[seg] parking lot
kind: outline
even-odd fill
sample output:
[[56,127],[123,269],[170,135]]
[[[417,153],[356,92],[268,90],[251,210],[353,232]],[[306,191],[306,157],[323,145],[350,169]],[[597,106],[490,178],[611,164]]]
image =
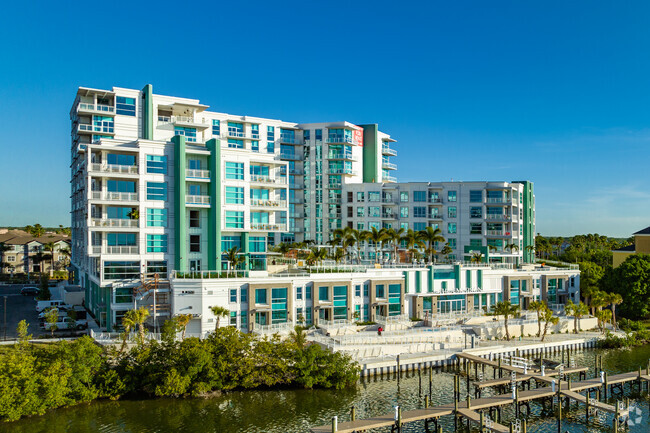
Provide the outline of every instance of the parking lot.
[[[0,339],[5,339],[5,329],[7,339],[13,339],[17,337],[16,328],[19,322],[24,319],[29,323],[29,333],[36,337],[45,332],[39,329],[38,318],[38,314],[36,311],[36,302],[32,296],[24,296],[20,294],[20,290],[26,286],[36,286],[32,284],[16,284],[14,285],[0,285]],[[5,326],[5,304],[6,306],[6,329]]]

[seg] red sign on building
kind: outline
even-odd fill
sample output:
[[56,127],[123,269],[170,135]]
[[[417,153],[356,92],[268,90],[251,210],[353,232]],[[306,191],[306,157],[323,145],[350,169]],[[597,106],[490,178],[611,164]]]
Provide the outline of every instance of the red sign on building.
[[363,146],[363,129],[361,128],[357,129],[359,130],[355,129],[353,132],[353,140],[355,144],[359,146]]

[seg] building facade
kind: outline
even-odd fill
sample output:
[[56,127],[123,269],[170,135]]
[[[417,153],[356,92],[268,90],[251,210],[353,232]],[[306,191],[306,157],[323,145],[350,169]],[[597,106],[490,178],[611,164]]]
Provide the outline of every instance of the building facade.
[[634,244],[630,245],[618,250],[613,250],[613,267],[617,267],[625,261],[630,256],[636,254],[650,254],[650,226],[633,234],[634,240]]
[[42,272],[65,271],[69,261],[69,238],[64,235],[47,233],[39,237],[35,237],[26,232],[19,230],[10,230],[5,233],[0,234],[0,272],[11,275],[20,274],[26,274],[34,272]]

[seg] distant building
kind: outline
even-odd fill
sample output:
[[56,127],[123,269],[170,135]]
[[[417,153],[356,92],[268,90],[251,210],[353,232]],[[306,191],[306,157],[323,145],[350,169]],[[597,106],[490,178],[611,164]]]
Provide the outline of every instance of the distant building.
[[613,267],[616,268],[627,259],[630,255],[642,253],[645,254],[650,254],[650,226],[649,226],[633,234],[635,240],[633,244],[613,251]]
[[[40,237],[35,237],[24,231],[20,230],[6,230],[0,236],[0,244],[4,244],[5,248],[0,250],[0,272],[6,274],[12,274],[47,271],[65,270],[68,263],[69,256],[61,251],[65,249],[69,250],[70,244],[68,236],[64,235],[47,233]],[[41,260],[42,255],[51,253],[44,250],[44,246],[50,242],[54,243],[54,253],[53,262],[49,259]],[[54,263],[54,269],[50,269]]]

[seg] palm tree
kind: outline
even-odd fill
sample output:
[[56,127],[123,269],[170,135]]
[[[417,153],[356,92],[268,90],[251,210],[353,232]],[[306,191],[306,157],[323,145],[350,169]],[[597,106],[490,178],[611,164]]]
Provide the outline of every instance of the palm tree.
[[213,314],[216,318],[215,332],[219,327],[220,325],[220,320],[223,316],[224,318],[229,316],[229,310],[223,307],[219,306],[212,306],[210,308]]
[[426,252],[428,255],[429,263],[434,263],[434,255],[437,253],[434,247],[437,242],[445,242],[445,238],[441,234],[441,229],[428,226],[424,230],[419,232],[420,234],[420,239],[427,244]]
[[336,248],[332,254],[330,255],[332,259],[334,259],[337,265],[338,264],[339,264],[341,260],[345,257],[345,251],[341,248]]
[[483,258],[483,254],[480,252],[476,252],[472,254],[470,262],[473,263],[481,263]]
[[445,242],[447,243],[445,244],[440,252],[445,258],[454,251],[453,250],[450,246],[449,243],[450,242]]
[[574,316],[574,333],[578,334],[578,321],[583,315],[588,314],[588,310],[587,306],[583,303],[579,301],[579,304],[575,304],[571,299],[565,304],[565,312],[567,316],[571,315]]
[[311,248],[310,252],[306,260],[308,264],[313,265],[320,265],[318,264],[322,263],[322,260],[326,258],[328,254],[327,250],[325,248],[321,248],[313,247],[315,248]]
[[615,293],[608,293],[605,297],[606,302],[611,306],[612,314],[612,324],[615,330],[617,330],[616,311],[616,305],[620,305],[623,301],[622,295]]
[[42,236],[45,234],[45,230],[40,224],[36,224],[33,226],[29,225],[25,227],[25,231],[37,238]]
[[559,323],[559,318],[555,316],[552,310],[548,308],[546,308],[542,313],[542,319],[545,323],[543,334],[541,340],[542,343],[544,341],[547,334],[549,324],[556,325]]
[[231,270],[236,270],[238,265],[245,261],[245,257],[240,254],[240,249],[235,246],[226,251],[226,259],[228,262],[228,275]]
[[373,226],[370,231],[365,232],[365,239],[374,243],[375,247],[375,262],[378,263],[379,261],[379,252],[383,244],[387,239],[387,235],[385,229],[378,229]]
[[591,294],[589,305],[592,311],[593,316],[596,312],[602,310],[602,308],[608,305],[607,294],[601,291],[596,291]]
[[407,248],[411,254],[411,262],[413,259],[413,253],[416,248],[420,247],[424,247],[424,243],[421,239],[419,233],[412,230],[413,229],[408,229],[406,235],[402,238],[406,243]]
[[181,340],[184,340],[186,332],[186,329],[189,323],[192,319],[193,318],[192,314],[181,314],[176,316],[176,320],[179,328],[181,328],[182,335],[181,336]]
[[294,327],[294,331],[289,332],[289,339],[293,345],[301,351],[304,349],[307,344],[306,334],[304,330],[301,326],[297,325]]
[[529,310],[535,311],[537,315],[538,325],[538,330],[537,337],[541,337],[541,320],[542,322],[541,316],[543,311],[548,308],[544,302],[545,301],[534,301],[529,304]]
[[393,228],[388,229],[386,232],[387,241],[391,243],[393,247],[393,260],[399,263],[398,250],[399,244],[406,230],[401,226],[397,231]]
[[513,252],[514,251],[519,251],[519,245],[515,243],[506,244],[504,248],[508,249],[512,254]]
[[612,316],[612,312],[609,310],[598,310],[595,315],[598,320],[598,326],[600,330],[604,333],[605,331],[606,323],[607,323],[611,320]]
[[275,247],[275,251],[282,254],[284,256],[291,250],[291,246],[287,243],[286,242],[282,242]]
[[43,244],[43,250],[49,252],[50,264],[50,276],[54,275],[53,274],[54,266],[54,260],[55,250],[56,246],[54,242],[48,242]]
[[347,236],[345,245],[350,247],[355,248],[357,257],[357,263],[361,264],[360,252],[361,248],[361,244],[364,239],[364,232],[354,229],[350,229]]
[[510,336],[508,326],[508,320],[510,316],[514,317],[518,314],[519,310],[519,305],[514,305],[509,301],[502,301],[492,306],[492,311],[493,309],[495,315],[504,315],[504,321],[506,337],[507,340],[510,340]]
[[123,317],[122,322],[125,329],[131,330],[137,326],[138,328],[138,339],[140,344],[144,344],[145,334],[145,329],[144,324],[146,320],[149,315],[149,310],[144,307],[139,308],[126,311]]

